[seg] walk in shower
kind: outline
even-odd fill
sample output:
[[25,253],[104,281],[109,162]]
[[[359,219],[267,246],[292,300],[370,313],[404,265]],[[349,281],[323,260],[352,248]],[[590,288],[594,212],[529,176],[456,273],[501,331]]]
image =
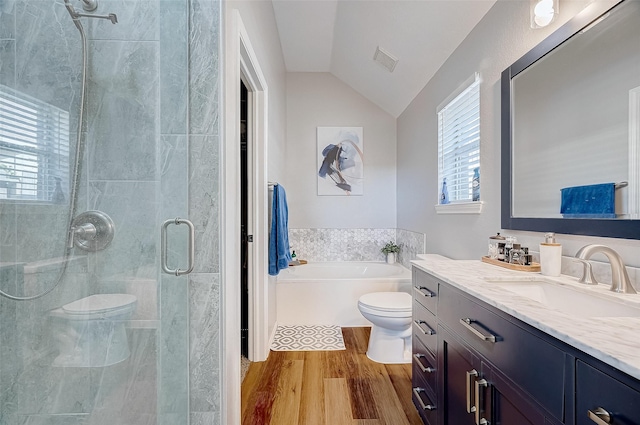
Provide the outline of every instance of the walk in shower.
[[[218,373],[219,343],[219,206],[218,65],[220,0],[0,0],[0,291],[6,295],[0,296],[0,425],[148,425],[219,423],[220,396]],[[103,294],[91,326],[76,312]],[[190,252],[190,227],[177,217],[194,223],[196,253]],[[123,295],[127,307],[106,307],[116,293]],[[190,275],[163,274],[172,269],[188,270],[191,259],[195,265]],[[87,36],[84,56],[82,30]]]

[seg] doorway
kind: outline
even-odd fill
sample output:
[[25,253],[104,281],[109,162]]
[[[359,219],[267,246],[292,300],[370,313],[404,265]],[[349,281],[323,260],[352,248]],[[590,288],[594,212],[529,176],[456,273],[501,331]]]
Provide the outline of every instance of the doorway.
[[221,387],[225,389],[222,401],[222,423],[240,423],[240,371],[242,324],[241,311],[242,298],[241,255],[242,250],[241,195],[242,188],[240,167],[241,162],[240,123],[241,79],[247,90],[247,153],[246,166],[247,184],[247,236],[253,235],[253,242],[246,243],[248,300],[247,343],[248,358],[252,361],[264,361],[269,353],[270,331],[267,262],[268,228],[267,146],[268,132],[268,88],[238,11],[230,10],[226,21],[224,89],[226,94],[224,104],[224,141],[222,145],[223,165],[221,174],[223,207],[222,215],[221,244],[225,249],[221,254],[221,271],[224,283],[221,289],[221,344],[224,348],[221,361]]
[[245,358],[249,358],[249,247],[252,237],[249,233],[249,206],[248,187],[249,183],[248,168],[248,89],[241,79],[240,86],[240,175],[241,197],[240,207],[241,229],[240,278],[241,276],[241,355]]
[[266,262],[268,229],[266,204],[268,200],[266,175],[266,138],[264,133],[266,118],[264,91],[259,91],[255,82],[243,68],[240,72],[238,98],[239,105],[237,123],[239,127],[236,140],[238,155],[235,163],[238,171],[238,201],[236,211],[239,227],[238,267],[240,326],[240,354],[252,361],[262,361],[267,358],[269,334],[267,329],[269,312],[267,306],[269,302],[266,287],[267,266]]

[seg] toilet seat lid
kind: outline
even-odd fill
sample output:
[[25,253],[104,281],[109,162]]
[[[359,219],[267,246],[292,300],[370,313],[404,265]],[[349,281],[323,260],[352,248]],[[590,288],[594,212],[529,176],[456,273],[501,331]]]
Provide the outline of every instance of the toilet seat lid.
[[412,296],[403,292],[377,292],[363,295],[359,299],[359,303],[363,305],[374,309],[386,311],[402,311],[406,310],[411,311],[412,305]]
[[72,314],[86,314],[107,312],[127,307],[137,301],[137,299],[134,295],[126,294],[96,294],[72,302],[67,304],[62,307],[65,313]]

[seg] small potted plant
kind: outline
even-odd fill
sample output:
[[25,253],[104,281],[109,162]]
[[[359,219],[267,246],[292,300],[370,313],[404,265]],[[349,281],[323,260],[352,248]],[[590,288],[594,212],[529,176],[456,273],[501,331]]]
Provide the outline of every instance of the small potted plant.
[[390,264],[394,264],[396,260],[396,254],[400,252],[400,246],[396,244],[392,241],[389,241],[380,251],[386,255],[386,262]]

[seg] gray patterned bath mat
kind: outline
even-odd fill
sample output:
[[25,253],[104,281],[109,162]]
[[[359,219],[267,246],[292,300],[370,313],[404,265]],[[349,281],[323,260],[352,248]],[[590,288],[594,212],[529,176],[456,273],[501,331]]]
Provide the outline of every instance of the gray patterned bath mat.
[[271,346],[271,350],[276,351],[322,351],[345,350],[344,340],[340,326],[310,325],[279,325],[276,330],[275,336]]

